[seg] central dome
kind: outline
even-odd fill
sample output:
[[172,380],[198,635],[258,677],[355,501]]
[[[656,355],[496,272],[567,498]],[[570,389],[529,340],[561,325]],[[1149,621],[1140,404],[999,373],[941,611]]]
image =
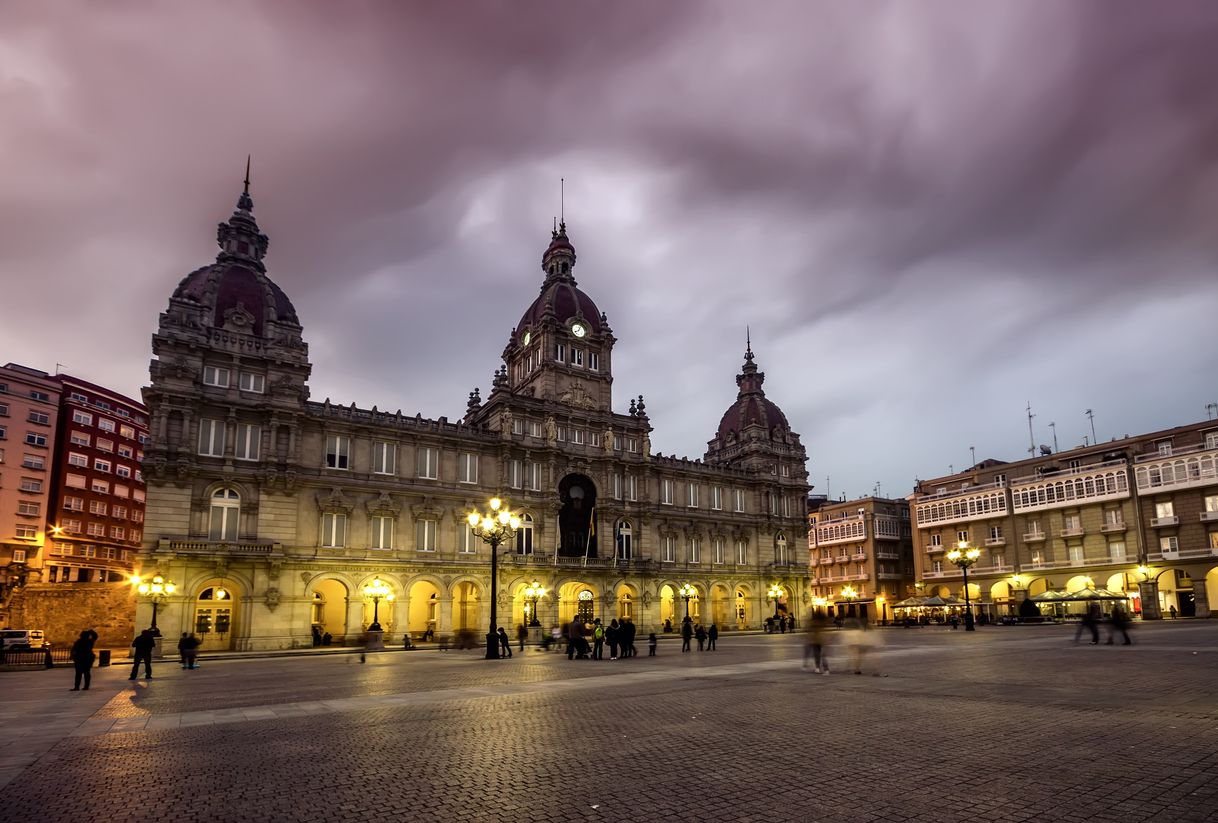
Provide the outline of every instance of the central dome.
[[580,319],[592,333],[599,334],[602,330],[601,313],[591,298],[577,287],[573,272],[576,256],[575,250],[566,233],[565,223],[561,223],[553,232],[551,242],[542,257],[542,267],[546,274],[540,293],[524,313],[516,327],[518,337],[522,337],[526,331],[537,328],[544,318],[551,318],[564,325],[575,319]]

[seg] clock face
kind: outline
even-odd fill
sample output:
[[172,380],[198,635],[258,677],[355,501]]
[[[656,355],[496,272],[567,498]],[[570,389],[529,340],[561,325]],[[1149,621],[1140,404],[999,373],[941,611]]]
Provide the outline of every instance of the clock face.
[[526,332],[523,337],[522,341],[525,346],[529,345],[532,336],[530,332]]
[[571,325],[571,331],[574,336],[578,338],[583,338],[587,333],[586,327],[582,324],[577,322]]

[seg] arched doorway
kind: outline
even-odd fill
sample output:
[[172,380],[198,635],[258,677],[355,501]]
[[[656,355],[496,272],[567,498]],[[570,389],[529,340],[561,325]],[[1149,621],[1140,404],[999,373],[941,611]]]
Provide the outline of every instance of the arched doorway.
[[233,646],[232,639],[235,614],[235,605],[232,590],[218,582],[205,585],[196,598],[192,623],[194,634],[201,640],[200,651],[230,650]]
[[571,474],[563,478],[559,485],[561,508],[559,514],[559,556],[597,558],[597,541],[595,524],[596,486],[589,478],[580,474]]
[[432,639],[436,633],[440,631],[440,588],[431,581],[415,581],[408,589],[407,630],[420,639]]
[[622,621],[629,621],[634,622],[637,617],[636,611],[637,593],[633,587],[628,585],[623,585],[618,588],[617,605],[617,618]]
[[711,621],[719,627],[725,628],[732,624],[729,618],[730,599],[728,589],[723,584],[717,584],[711,587]]
[[334,579],[325,579],[316,582],[313,587],[313,598],[311,606],[311,624],[316,627],[323,638],[327,634],[341,642],[347,633],[347,614],[348,590],[344,584]]
[[737,628],[742,630],[747,628],[750,624],[750,605],[747,593],[743,588],[735,590],[735,617]]
[[676,598],[675,589],[669,584],[664,584],[661,588],[659,594],[659,622],[665,631],[671,631],[679,624],[680,620],[675,608]]
[[[467,630],[475,630],[480,624],[478,589],[474,583],[466,581],[455,584],[453,598],[453,628],[458,631]],[[489,610],[484,619],[489,626]]]

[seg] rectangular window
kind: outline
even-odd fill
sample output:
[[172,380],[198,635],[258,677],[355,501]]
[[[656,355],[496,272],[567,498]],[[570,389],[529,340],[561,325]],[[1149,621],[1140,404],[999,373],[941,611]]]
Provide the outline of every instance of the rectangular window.
[[537,438],[542,437],[542,423],[539,421],[529,421],[528,426],[530,436]]
[[1159,502],[1155,504],[1156,519],[1167,518],[1174,516],[1174,505],[1173,501],[1167,501],[1165,502]]
[[[119,433],[121,437],[128,439],[135,439],[135,429],[129,425],[124,424],[119,426]],[[124,414],[120,409],[120,415]]]
[[76,488],[83,489],[87,487],[87,481],[84,475],[68,473],[65,478],[65,485],[71,488]]
[[96,448],[101,451],[110,452],[114,452],[114,442],[111,440],[102,438],[98,438]]
[[340,548],[345,546],[346,534],[346,524],[347,516],[342,513],[324,513],[322,517],[322,546]]
[[25,563],[27,558],[26,551],[22,549],[14,549],[12,552],[12,559],[14,563]]
[[122,465],[115,465],[115,475],[122,478],[130,478],[132,473],[129,467]]
[[89,536],[100,537],[105,537],[105,525],[100,523],[89,523],[86,527],[86,532]]
[[476,552],[480,540],[474,534],[468,523],[461,523],[458,527],[458,553],[465,554],[472,554]]
[[41,506],[39,502],[27,501],[19,501],[18,504],[17,514],[25,516],[38,516],[41,511]]
[[533,491],[540,491],[541,487],[542,471],[542,465],[537,462],[531,462],[528,468],[527,485],[527,489]]
[[1165,554],[1178,552],[1178,538],[1175,536],[1165,536],[1160,538],[1160,550]]
[[228,387],[230,382],[230,371],[226,368],[214,366],[205,366],[203,372],[203,381],[204,385],[223,387]]
[[50,421],[50,418],[48,414],[40,411],[31,410],[28,415],[28,422],[40,425],[49,425]]
[[[126,499],[129,495],[129,490],[128,486],[115,483],[113,494],[117,497]],[[143,501],[144,497],[144,492],[140,490],[136,490],[134,497],[138,500]]]
[[110,490],[110,486],[108,481],[93,479],[90,485],[90,489],[95,493],[104,494],[108,494]]
[[89,513],[96,515],[105,516],[108,511],[108,504],[102,501],[93,500],[89,502]]
[[370,547],[378,549],[393,549],[393,533],[394,521],[392,517],[384,516],[373,516],[371,522],[371,536]]
[[104,473],[110,473],[112,465],[110,461],[98,458],[94,460],[94,470]]
[[1170,440],[1164,440],[1166,441],[1161,441],[1156,444],[1157,452],[1159,455],[1166,456],[1170,456],[1172,453],[1172,444]]
[[126,518],[127,514],[127,508],[124,506],[119,506],[117,505],[113,507],[113,517],[120,519]]
[[936,533],[931,535],[930,545],[936,547],[942,546],[942,538],[941,534]]
[[110,531],[110,535],[112,539],[122,540],[126,540],[126,531],[124,527],[120,526],[111,526]]
[[72,416],[72,421],[75,423],[87,426],[92,426],[93,422],[92,414],[77,410],[74,410]]
[[697,484],[693,482],[689,482],[687,485],[687,508],[699,508],[699,488]]
[[91,443],[91,437],[83,432],[73,431],[70,434],[69,441],[71,445],[83,447],[89,447]]
[[260,457],[260,451],[261,433],[260,426],[252,424],[236,424],[236,441],[234,454],[235,458],[240,460],[257,461]]
[[23,454],[22,467],[37,470],[45,470],[45,458],[39,455]]
[[747,565],[748,561],[748,546],[747,541],[741,540],[736,541],[736,561],[737,565]]
[[1218,495],[1207,495],[1204,499],[1204,512],[1218,512]]
[[118,456],[129,459],[134,459],[134,450],[129,446],[123,445],[119,445],[117,452]]
[[734,506],[734,512],[740,513],[745,511],[745,494],[743,490],[735,489],[733,490]]
[[957,542],[969,542],[969,534],[968,530],[958,530],[956,534]]
[[593,352],[588,352],[588,368],[592,371],[599,371],[599,357],[597,353]]
[[628,501],[637,501],[637,478],[631,474],[624,475],[625,491],[625,499]]
[[458,483],[474,484],[478,482],[478,456],[471,453],[460,453],[458,456]]
[[396,444],[382,441],[373,442],[373,472],[377,474],[393,475],[396,471]]
[[210,419],[201,419],[199,423],[199,437],[198,454],[206,456],[223,456],[225,437],[225,421]]
[[725,563],[725,553],[724,540],[721,538],[714,538],[713,543],[713,563],[721,565]]
[[38,493],[43,490],[43,481],[39,479],[22,477],[19,486],[20,491]]
[[688,562],[692,564],[700,564],[700,554],[701,542],[699,538],[691,538],[688,543]]
[[88,468],[88,459],[86,455],[78,453],[69,453],[68,458],[68,464],[75,467],[84,468]]
[[326,440],[326,459],[325,466],[332,469],[347,470],[349,466],[350,450],[350,438],[343,435],[329,435]]
[[571,431],[571,441],[573,444],[582,445],[585,439],[585,433],[584,429],[574,428]]
[[45,447],[47,444],[47,438],[45,434],[31,432],[27,432],[24,441],[27,445],[39,447]]
[[37,539],[37,527],[30,525],[15,525],[15,537],[22,539]]
[[722,509],[722,497],[723,487],[715,485],[711,487],[711,509],[717,511]]
[[1001,525],[991,525],[989,528],[989,538],[992,540],[1002,540],[1003,534]]
[[520,489],[523,485],[523,476],[524,474],[522,461],[518,459],[511,459],[508,464],[509,474],[509,487],[515,489]]
[[1110,562],[1121,563],[1126,562],[1126,545],[1124,541],[1114,541],[1108,544],[1109,558]]
[[69,534],[78,535],[82,533],[81,520],[69,518],[64,520],[60,524],[64,532]]
[[614,473],[612,481],[612,498],[616,500],[622,500],[622,475],[619,473]]
[[241,391],[261,394],[265,392],[265,376],[257,373],[244,372],[240,372],[239,377],[239,387]]
[[1218,432],[1207,432],[1205,435],[1205,449],[1209,450],[1214,449],[1218,449]]
[[436,550],[436,535],[437,521],[428,519],[416,520],[416,551],[423,551],[432,552]]
[[99,418],[97,425],[100,430],[110,433],[114,433],[116,430],[116,425],[114,421],[106,418]]
[[562,363],[566,361],[566,348],[565,344],[560,343],[555,346],[555,361]]
[[662,539],[662,562],[675,562],[676,546],[676,537],[667,536]]
[[9,416],[9,408],[8,404],[0,403],[0,416]]
[[669,479],[661,479],[661,488],[660,501],[661,505],[672,505],[673,501],[673,481]]
[[584,350],[582,349],[573,347],[571,351],[571,365],[578,367],[582,367],[584,364]]
[[417,450],[417,477],[424,479],[438,479],[438,450],[431,447],[419,447]]

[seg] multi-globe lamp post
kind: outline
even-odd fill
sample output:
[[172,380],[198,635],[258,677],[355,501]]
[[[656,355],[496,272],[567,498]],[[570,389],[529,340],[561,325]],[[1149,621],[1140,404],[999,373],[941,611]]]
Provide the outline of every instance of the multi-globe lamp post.
[[168,580],[160,574],[156,574],[146,582],[138,576],[133,576],[132,581],[138,594],[148,599],[152,604],[152,612],[150,628],[155,635],[161,635],[157,626],[157,616],[159,605],[176,592],[177,586],[172,580]]
[[368,632],[381,632],[382,628],[379,622],[379,601],[384,600],[391,602],[395,599],[391,588],[377,577],[363,587],[362,592],[365,598],[372,601],[374,606],[373,622],[368,627]]
[[781,586],[776,583],[769,588],[767,593],[768,599],[773,600],[774,609],[774,613],[773,617],[776,623],[780,619],[779,610],[779,603],[783,593]]
[[961,569],[963,574],[963,583],[966,607],[965,618],[965,631],[975,631],[974,618],[971,607],[971,598],[968,581],[968,569],[976,563],[980,555],[980,549],[972,546],[966,540],[962,540],[957,543],[956,547],[949,551],[946,556],[948,560]]
[[689,619],[689,603],[691,598],[697,595],[697,589],[692,585],[688,583],[683,584],[679,590],[679,595],[684,598],[685,610],[685,618]]
[[504,501],[498,497],[489,499],[487,510],[483,512],[471,511],[466,518],[472,532],[491,547],[491,580],[489,629],[486,638],[486,652],[485,659],[496,659],[500,658],[497,619],[498,550],[500,545],[514,537],[521,523],[519,517],[511,512]]
[[541,626],[538,616],[538,603],[541,597],[545,595],[546,590],[536,579],[530,585],[526,586],[523,593],[526,600],[529,604],[529,619],[528,624],[529,628]]

